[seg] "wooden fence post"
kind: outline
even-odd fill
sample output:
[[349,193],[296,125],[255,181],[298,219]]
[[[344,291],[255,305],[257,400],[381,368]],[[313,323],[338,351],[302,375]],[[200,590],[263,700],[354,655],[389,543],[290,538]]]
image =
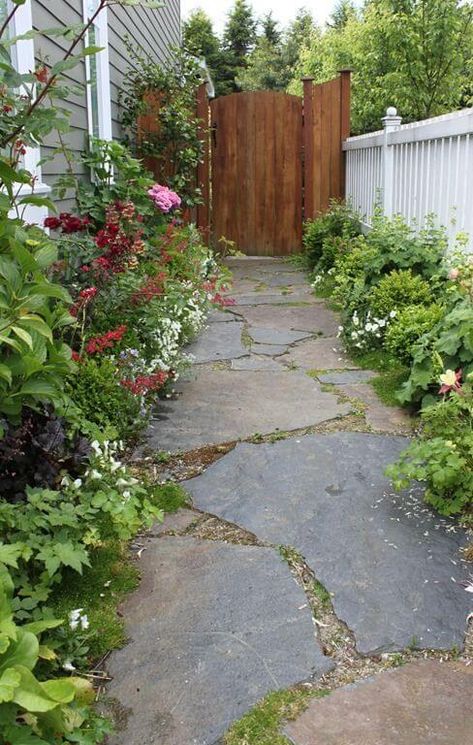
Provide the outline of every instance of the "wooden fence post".
[[303,147],[304,151],[303,155],[304,205],[303,215],[305,220],[313,218],[315,214],[314,189],[315,161],[314,163],[314,113],[313,109],[314,81],[314,77],[305,77],[302,79],[303,85]]
[[201,230],[208,243],[210,236],[210,162],[209,117],[209,103],[206,84],[202,83],[199,87],[197,93],[197,115],[199,119],[199,138],[202,144],[202,161],[198,164],[197,171],[197,184],[201,192],[203,203],[197,206],[196,225]]
[[[351,71],[349,68],[340,70],[340,130],[341,142],[340,147],[342,148],[343,142],[350,136],[351,128]],[[341,173],[340,178],[341,192],[340,196],[344,199],[346,192],[346,153],[342,151],[341,164]]]

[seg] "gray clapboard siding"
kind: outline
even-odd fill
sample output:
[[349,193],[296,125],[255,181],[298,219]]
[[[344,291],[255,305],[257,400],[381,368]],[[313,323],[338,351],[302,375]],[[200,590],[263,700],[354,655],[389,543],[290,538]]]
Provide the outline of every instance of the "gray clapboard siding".
[[[110,77],[112,120],[112,131],[115,138],[121,138],[119,102],[119,93],[129,61],[124,42],[126,36],[151,59],[162,62],[168,59],[170,48],[180,43],[180,0],[165,0],[165,6],[155,10],[139,6],[131,8],[115,5],[108,8]],[[74,171],[80,179],[88,179],[88,174],[78,159],[86,145],[88,134],[85,61],[81,62],[64,76],[71,86],[81,86],[81,93],[72,92],[65,106],[71,113],[71,131],[64,138],[74,158]],[[83,0],[32,0],[33,26],[38,30],[80,24],[83,18]],[[60,59],[69,42],[62,37],[40,36],[35,43],[36,56],[53,64]],[[67,165],[62,155],[56,155],[54,159],[43,165],[43,180],[53,186],[58,176],[65,172]],[[53,134],[42,148],[42,158],[52,154],[57,146],[57,137]],[[60,210],[74,209],[72,194],[57,204]]]

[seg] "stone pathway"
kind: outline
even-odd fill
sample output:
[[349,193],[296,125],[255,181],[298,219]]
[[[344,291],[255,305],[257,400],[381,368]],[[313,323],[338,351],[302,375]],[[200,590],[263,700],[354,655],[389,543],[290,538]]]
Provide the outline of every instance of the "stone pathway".
[[[469,573],[460,551],[466,540],[453,521],[441,519],[425,507],[419,488],[395,496],[383,472],[406,445],[411,424],[404,412],[382,405],[369,382],[373,374],[360,370],[346,357],[337,338],[338,318],[312,294],[303,273],[282,260],[233,260],[235,305],[227,312],[212,312],[207,330],[191,347],[195,365],[180,385],[176,398],[163,403],[150,427],[142,457],[168,450],[172,455],[161,475],[183,478],[193,506],[170,517],[148,537],[140,561],[142,585],[123,607],[131,643],[111,656],[109,694],[120,714],[120,732],[112,739],[115,745],[220,745],[229,726],[269,692],[303,683],[309,687],[336,688],[326,699],[314,699],[305,713],[285,728],[285,736],[296,745],[467,745],[473,726],[471,707],[473,677],[463,658],[453,663],[447,650],[463,651],[471,597],[462,586]],[[386,671],[395,661],[407,663],[401,669]]]

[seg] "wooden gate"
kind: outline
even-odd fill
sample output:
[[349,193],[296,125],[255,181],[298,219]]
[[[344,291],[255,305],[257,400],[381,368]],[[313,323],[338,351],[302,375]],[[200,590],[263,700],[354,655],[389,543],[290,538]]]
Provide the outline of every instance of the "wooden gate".
[[[211,230],[214,242],[223,236],[235,242],[239,250],[250,255],[286,255],[301,249],[302,222],[327,209],[330,200],[344,197],[344,156],[341,143],[350,135],[350,71],[342,71],[340,77],[316,86],[311,78],[304,79],[304,98],[271,91],[262,91],[238,93],[218,98],[210,103],[211,158]],[[199,182],[205,193],[209,169],[203,165]],[[200,226],[204,229],[208,227],[206,211]]]
[[233,94],[211,101],[212,180],[212,223],[214,239],[218,240],[222,236],[235,242],[239,250],[247,254],[260,255],[285,255],[297,250],[301,242],[302,216],[302,166],[301,159],[302,137],[302,101],[299,97],[271,91],[260,91]]

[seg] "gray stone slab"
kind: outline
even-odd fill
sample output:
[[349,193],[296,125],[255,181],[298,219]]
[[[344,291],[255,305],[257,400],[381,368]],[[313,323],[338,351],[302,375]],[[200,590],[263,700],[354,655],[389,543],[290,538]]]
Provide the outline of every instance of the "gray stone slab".
[[[251,327],[248,333],[257,344],[278,345],[289,345],[297,341],[300,341],[308,336],[308,332],[287,330],[283,329],[263,327]],[[277,323],[277,315],[275,318],[275,327]]]
[[374,431],[392,433],[409,433],[413,428],[414,421],[406,410],[395,406],[389,406],[383,403],[378,396],[374,388],[369,383],[361,383],[357,384],[346,384],[340,386],[340,390],[347,396],[351,398],[359,398],[365,405],[365,417],[367,422]]
[[173,513],[169,513],[165,514],[163,522],[155,525],[152,532],[158,535],[170,532],[181,532],[185,530],[193,523],[201,517],[199,513],[187,508],[182,508]]
[[[249,372],[226,370],[212,370],[195,367],[195,378],[182,386],[182,396],[175,400],[161,401],[146,435],[146,447],[158,450],[187,451],[209,444],[216,444],[247,438],[256,433],[268,434],[276,430],[292,430],[311,426],[344,415],[350,411],[350,406],[338,404],[335,394],[321,392],[319,384],[303,374],[290,373],[283,368],[281,372]],[[226,327],[234,324],[217,324]]]
[[327,308],[320,303],[315,305],[295,306],[280,306],[276,308],[266,305],[239,307],[239,312],[251,326],[269,328],[276,328],[282,330],[304,331],[314,334],[336,336],[339,322],[337,314]]
[[309,288],[306,293],[283,294],[271,293],[259,293],[240,295],[237,296],[236,310],[239,306],[256,305],[283,305],[290,304],[315,305],[319,303],[323,303],[322,299],[314,297]]
[[294,364],[305,370],[353,369],[357,366],[350,360],[343,349],[343,345],[339,339],[335,338],[322,338],[320,339],[312,339],[304,341],[289,350],[282,360],[287,364]]
[[348,370],[344,371],[334,371],[318,375],[320,382],[333,385],[342,385],[363,383],[375,378],[377,374],[368,370]]
[[264,355],[272,357],[284,355],[288,349],[288,345],[262,344],[256,344],[251,347],[251,351],[255,354],[260,355]]
[[285,733],[295,745],[467,745],[473,742],[473,668],[461,662],[442,663],[437,660],[422,660],[382,673],[375,677],[361,681],[357,684],[341,687],[322,699],[314,699],[300,717],[286,726]]
[[408,443],[407,438],[347,432],[324,435],[314,435],[262,445],[242,444],[199,477],[185,483],[196,506],[237,524],[269,542],[294,546],[305,558],[320,580],[333,595],[335,613],[354,631],[359,651],[364,654],[405,648],[413,642],[423,648],[463,647],[466,620],[471,599],[460,583],[467,576],[458,551],[465,539],[459,529],[453,533],[453,522],[439,519],[424,505],[420,495],[409,494],[394,496],[384,475],[385,467],[395,460]]
[[238,320],[237,316],[229,311],[223,311],[215,309],[208,314],[207,321],[209,323],[214,323],[229,322]]
[[114,677],[106,693],[120,703],[127,721],[110,741],[115,745],[212,745],[229,726],[269,691],[290,686],[313,676],[317,678],[332,668],[332,662],[323,655],[315,638],[311,614],[304,594],[275,550],[253,546],[238,546],[189,538],[163,537],[154,541],[144,554],[140,566],[143,576],[140,589],[130,597],[123,609],[130,642],[124,649],[114,652],[108,662],[108,672]]
[[268,357],[256,355],[251,355],[251,356],[234,360],[232,360],[231,367],[232,370],[243,371],[262,371],[267,370],[279,372],[284,368],[276,361]]
[[214,323],[204,330],[195,342],[188,346],[185,351],[194,357],[194,362],[198,364],[212,362],[222,360],[229,360],[243,356],[248,354],[248,350],[243,346],[241,338],[243,327],[243,323],[237,321],[232,323]]

